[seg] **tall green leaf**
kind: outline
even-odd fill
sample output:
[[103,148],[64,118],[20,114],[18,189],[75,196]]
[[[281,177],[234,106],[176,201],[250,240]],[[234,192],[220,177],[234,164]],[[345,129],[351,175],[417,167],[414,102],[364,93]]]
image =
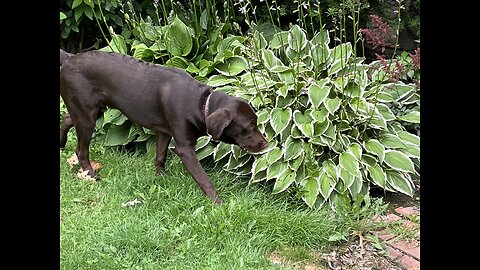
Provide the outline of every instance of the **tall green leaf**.
[[192,37],[188,28],[176,15],[174,19],[165,33],[164,42],[165,40],[165,45],[168,51],[174,56],[186,56],[191,52],[193,45]]
[[295,25],[290,29],[288,37],[288,43],[291,49],[295,51],[295,52],[299,52],[304,49],[307,44],[307,39],[304,30],[297,25]]
[[359,164],[357,160],[354,155],[350,152],[344,152],[340,154],[339,159],[339,164],[346,170],[351,174],[355,176],[359,174]]

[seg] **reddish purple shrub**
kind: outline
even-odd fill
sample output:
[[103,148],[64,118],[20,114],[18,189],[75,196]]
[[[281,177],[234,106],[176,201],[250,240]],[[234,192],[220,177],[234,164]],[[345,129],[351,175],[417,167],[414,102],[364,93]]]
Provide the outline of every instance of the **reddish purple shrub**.
[[380,47],[383,54],[386,47],[391,48],[395,48],[396,36],[392,28],[378,16],[376,15],[370,15],[370,20],[374,28],[360,29],[360,33],[364,35],[366,39],[367,44],[373,45],[373,49]]

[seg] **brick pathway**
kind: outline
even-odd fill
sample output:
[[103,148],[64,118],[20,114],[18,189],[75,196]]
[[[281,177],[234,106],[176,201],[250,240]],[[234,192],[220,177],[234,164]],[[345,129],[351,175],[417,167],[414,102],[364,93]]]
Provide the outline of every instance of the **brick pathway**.
[[[407,241],[398,239],[387,228],[385,229],[374,233],[379,237],[386,242],[386,249],[391,259],[399,263],[404,269],[411,270],[420,270],[420,242],[415,240]],[[378,217],[377,220],[380,221],[390,222],[398,220],[402,220],[406,227],[411,227],[415,225],[414,223],[405,218],[408,215],[420,216],[420,211],[412,207],[399,207],[395,209],[396,214],[389,214],[385,216]]]

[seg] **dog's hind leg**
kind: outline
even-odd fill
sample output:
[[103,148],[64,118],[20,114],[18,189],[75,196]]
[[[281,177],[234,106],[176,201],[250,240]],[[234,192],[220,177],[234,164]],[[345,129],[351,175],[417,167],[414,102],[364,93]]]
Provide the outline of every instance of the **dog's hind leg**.
[[156,146],[156,156],[155,161],[156,171],[158,174],[162,174],[164,169],[165,164],[167,155],[168,147],[172,137],[168,134],[158,133],[157,137]]
[[61,125],[60,128],[60,148],[64,148],[66,144],[67,140],[67,136],[68,132],[73,125],[73,122],[69,114],[67,114],[69,113],[65,114]]

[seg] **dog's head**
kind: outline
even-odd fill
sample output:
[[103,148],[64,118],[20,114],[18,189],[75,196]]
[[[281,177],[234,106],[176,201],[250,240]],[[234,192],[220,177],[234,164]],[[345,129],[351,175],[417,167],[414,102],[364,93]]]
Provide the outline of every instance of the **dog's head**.
[[259,130],[257,124],[257,117],[252,107],[245,101],[239,98],[231,98],[227,105],[216,110],[206,118],[206,124],[208,132],[209,132],[214,140],[218,140],[227,143],[234,144],[245,150],[255,153],[260,151],[268,147],[268,143]]

